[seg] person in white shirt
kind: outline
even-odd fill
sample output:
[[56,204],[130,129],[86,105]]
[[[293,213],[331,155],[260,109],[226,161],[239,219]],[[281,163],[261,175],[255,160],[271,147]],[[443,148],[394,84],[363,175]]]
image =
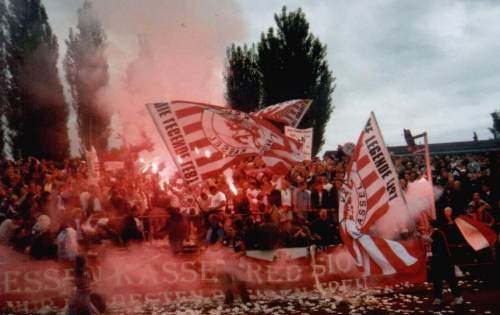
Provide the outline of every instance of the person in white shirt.
[[215,184],[211,184],[209,187],[210,196],[211,203],[210,207],[210,211],[214,212],[218,212],[225,211],[226,207],[227,201],[226,195],[215,186]]
[[256,187],[256,183],[253,181],[249,181],[249,186],[246,191],[246,196],[249,202],[249,209],[250,213],[258,213],[259,211],[259,202],[260,204],[259,196],[262,192]]
[[281,189],[281,207],[291,209],[292,207],[292,200],[293,190],[290,186],[289,182],[287,180],[283,179],[282,178],[281,184],[282,188]]
[[184,181],[181,179],[177,179],[174,186],[168,191],[168,196],[170,203],[170,207],[175,209],[179,209],[180,210],[182,205],[181,203],[181,199],[183,195],[183,187]]

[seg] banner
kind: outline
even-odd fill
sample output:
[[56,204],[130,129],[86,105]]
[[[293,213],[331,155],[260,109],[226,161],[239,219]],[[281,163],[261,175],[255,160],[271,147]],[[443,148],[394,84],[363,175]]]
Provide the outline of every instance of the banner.
[[310,106],[312,101],[303,99],[296,100],[291,100],[273,105],[267,107],[257,112],[251,113],[252,116],[261,118],[282,123],[286,125],[295,128],[297,127],[308,110]]
[[[355,267],[351,256],[344,246],[331,247],[316,254],[314,268],[311,264],[311,257],[305,255],[306,249],[295,249],[261,252],[248,252],[249,256],[259,257],[265,256],[273,258],[268,260],[235,255],[229,248],[214,250],[209,249],[199,255],[174,256],[167,254],[165,250],[140,249],[130,253],[121,251],[121,254],[108,252],[96,261],[88,261],[93,280],[91,287],[93,291],[104,296],[109,307],[122,307],[146,303],[161,304],[189,299],[196,299],[202,296],[215,297],[222,295],[224,291],[218,277],[224,273],[230,273],[246,281],[252,298],[277,292],[283,294],[293,290],[310,291],[315,290],[313,267],[322,287],[334,294],[343,291],[407,282],[412,283],[425,281],[426,273],[426,264],[418,265],[416,272],[385,277],[363,277]],[[30,261],[26,263],[0,264],[0,311],[6,307],[17,312],[31,313],[46,305],[52,308],[63,307],[74,291],[73,269],[69,263],[58,263],[51,261]],[[407,246],[418,248],[423,245],[412,240]]]
[[297,142],[288,138],[279,130],[269,122],[239,111],[212,105],[181,101],[175,101],[167,103],[158,103],[146,105],[160,134],[176,164],[177,168],[188,185],[199,184],[208,179],[220,175],[222,171],[234,163],[252,156],[260,156],[268,166],[279,171],[288,170],[294,163],[303,159]]
[[398,175],[395,170],[373,113],[370,117],[363,130],[354,149],[346,173],[346,178],[342,187],[339,200],[339,219],[341,236],[358,267],[366,275],[379,274],[388,275],[414,271],[421,262],[418,257],[423,257],[423,252],[414,252],[402,242],[380,237],[386,234],[393,235],[393,225],[383,225],[373,228],[377,222],[391,210],[392,220],[397,221],[397,217],[406,218],[408,211],[399,183]]
[[301,144],[301,150],[304,156],[304,160],[311,160],[312,156],[313,131],[313,128],[302,129],[298,129],[286,126],[285,127],[285,134],[286,136],[296,140]]
[[125,168],[125,163],[122,161],[106,161],[102,164],[104,164],[104,169],[107,171],[117,171],[121,170]]

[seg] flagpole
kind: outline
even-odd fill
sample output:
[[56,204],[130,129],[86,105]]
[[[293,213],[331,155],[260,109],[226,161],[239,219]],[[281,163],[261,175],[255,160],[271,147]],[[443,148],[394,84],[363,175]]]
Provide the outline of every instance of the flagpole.
[[[410,133],[412,132],[408,129],[404,129],[405,140],[408,146],[408,150],[415,155],[422,153],[424,157],[426,171],[426,175],[427,179],[430,184],[430,195],[431,199],[430,203],[429,210],[425,212],[420,215],[421,219],[421,223],[424,225],[423,229],[427,235],[431,235],[431,230],[429,222],[429,219],[436,220],[435,197],[433,187],[432,172],[430,160],[430,153],[428,141],[428,136],[427,132],[414,136]],[[424,139],[424,145],[423,149],[419,149],[414,140],[423,137]]]
[[435,198],[433,187],[432,171],[431,167],[430,158],[430,152],[428,142],[428,137],[427,132],[423,132],[424,142],[424,156],[426,168],[426,175],[431,187],[431,194],[432,198],[431,207],[431,211],[430,215],[433,220],[436,220]]

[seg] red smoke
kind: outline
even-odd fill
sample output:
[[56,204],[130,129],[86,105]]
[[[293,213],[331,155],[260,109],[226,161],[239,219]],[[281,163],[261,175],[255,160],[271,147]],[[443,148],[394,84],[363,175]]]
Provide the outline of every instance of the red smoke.
[[[242,39],[244,34],[239,6],[234,1],[174,1],[152,0],[147,1],[121,0],[108,1],[95,1],[94,6],[108,36],[109,45],[107,51],[111,80],[108,88],[103,90],[101,94],[102,102],[119,115],[122,129],[119,133],[123,133],[128,143],[135,143],[140,140],[140,130],[145,130],[147,134],[156,137],[156,131],[150,118],[145,109],[145,103],[183,99],[224,105],[224,93],[223,74],[226,49],[231,43]],[[159,139],[152,138],[157,145]]]

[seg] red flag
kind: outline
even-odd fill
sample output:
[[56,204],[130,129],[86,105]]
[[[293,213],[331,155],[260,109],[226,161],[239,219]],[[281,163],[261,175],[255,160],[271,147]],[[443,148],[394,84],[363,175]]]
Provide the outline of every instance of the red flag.
[[292,100],[284,102],[269,106],[257,112],[251,113],[252,116],[269,120],[274,121],[280,122],[288,126],[296,128],[309,108],[312,100],[299,99],[297,100]]
[[[373,112],[361,133],[346,172],[346,182],[342,189],[342,205],[350,210],[350,214],[358,229],[363,233],[367,233],[379,219],[393,209],[396,214],[407,215],[408,212],[406,203],[401,189],[399,183],[398,175],[392,163],[390,155],[386,147]],[[380,232],[385,227],[378,227]]]
[[465,239],[471,246],[475,251],[491,246],[496,242],[497,236],[494,230],[484,223],[465,215],[460,215],[454,220]]
[[182,101],[175,101],[167,103],[146,104],[148,109],[162,137],[180,172],[188,185],[196,184],[220,174],[225,169],[239,160],[254,156],[261,156],[268,166],[277,169],[289,168],[294,163],[302,160],[302,155],[298,149],[299,145],[293,140],[288,138],[269,122],[239,111],[212,105]]
[[[405,243],[381,238],[370,234],[375,223],[393,208],[403,215],[407,214],[407,207],[399,183],[398,176],[385,145],[377,123],[374,114],[372,113],[359,138],[351,158],[346,174],[346,178],[340,194],[339,217],[341,224],[341,236],[359,267],[364,270],[365,274],[382,274],[387,275],[402,272],[409,272],[414,269],[423,253],[422,248],[409,248]],[[385,228],[379,226],[379,230]]]

